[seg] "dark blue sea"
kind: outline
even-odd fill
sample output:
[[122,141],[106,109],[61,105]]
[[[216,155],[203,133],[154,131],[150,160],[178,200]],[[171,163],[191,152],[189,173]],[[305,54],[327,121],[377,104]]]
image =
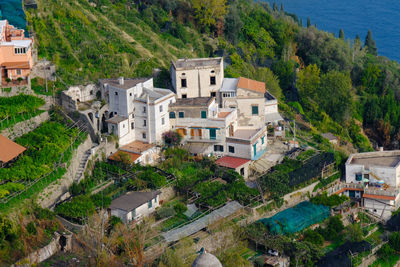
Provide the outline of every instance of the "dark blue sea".
[[19,28],[27,29],[26,28],[26,24],[25,15],[22,8],[22,0],[0,0],[0,19],[7,19],[11,25],[13,25]]
[[378,54],[400,62],[400,0],[264,0],[269,2],[271,6],[275,1],[279,9],[282,2],[286,12],[293,13],[302,19],[304,25],[306,25],[307,17],[311,18],[311,24],[316,24],[317,28],[323,30],[333,33],[337,36],[341,28],[344,30],[345,38],[353,40],[358,33],[363,43],[369,28],[372,31],[373,37],[377,44],[378,50]]

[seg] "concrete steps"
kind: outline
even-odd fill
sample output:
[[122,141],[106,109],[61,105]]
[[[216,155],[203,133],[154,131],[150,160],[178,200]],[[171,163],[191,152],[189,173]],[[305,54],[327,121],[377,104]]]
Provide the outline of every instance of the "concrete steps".
[[86,168],[87,163],[91,154],[91,149],[87,149],[89,150],[86,150],[81,159],[75,176],[75,181],[78,182],[83,178],[84,172]]

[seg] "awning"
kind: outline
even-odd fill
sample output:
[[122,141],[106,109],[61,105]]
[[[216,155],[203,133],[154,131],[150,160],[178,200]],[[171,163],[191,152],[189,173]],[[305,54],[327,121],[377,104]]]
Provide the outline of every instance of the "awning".
[[277,112],[275,113],[266,114],[265,117],[265,122],[275,122],[283,120],[283,117],[278,113],[280,112]]
[[28,61],[24,62],[4,62],[0,65],[8,69],[30,69],[30,65]]

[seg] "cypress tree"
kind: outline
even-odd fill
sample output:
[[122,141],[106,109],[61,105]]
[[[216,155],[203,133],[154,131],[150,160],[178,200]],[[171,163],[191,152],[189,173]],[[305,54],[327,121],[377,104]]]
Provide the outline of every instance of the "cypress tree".
[[273,5],[273,9],[274,11],[278,11],[278,8],[276,3],[274,1]]
[[361,47],[361,42],[360,37],[357,33],[354,43],[354,47],[362,48]]
[[311,25],[311,22],[309,17],[307,17],[307,27],[308,29]]
[[343,29],[340,29],[339,34],[339,38],[343,40],[344,40],[345,36],[344,38],[344,33]]
[[368,53],[373,55],[377,55],[377,50],[376,43],[373,39],[372,37],[372,33],[369,29],[366,37],[365,40],[365,46],[367,47],[367,51]]
[[280,10],[282,13],[284,10],[283,3],[281,3]]

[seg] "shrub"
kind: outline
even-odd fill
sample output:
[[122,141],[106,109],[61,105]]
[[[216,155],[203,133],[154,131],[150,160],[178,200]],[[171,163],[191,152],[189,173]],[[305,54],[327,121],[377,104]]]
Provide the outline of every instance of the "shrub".
[[321,246],[322,245],[324,241],[324,237],[320,234],[317,232],[310,229],[309,229],[304,232],[304,241],[307,241],[313,243],[313,244]]
[[351,242],[358,242],[362,241],[363,237],[363,232],[359,225],[357,224],[353,225],[349,225],[345,228],[344,233],[344,235],[345,239]]
[[59,205],[55,208],[55,212],[59,215],[63,217],[65,217],[69,219],[73,219],[74,221],[81,222],[82,219],[88,217],[86,216],[92,215],[95,211],[95,206],[94,204],[88,196],[78,196],[69,201],[70,202],[65,202]]
[[156,219],[159,220],[165,218],[174,216],[176,213],[174,208],[170,207],[162,207],[156,211]]
[[165,145],[170,146],[174,146],[179,145],[182,139],[182,137],[178,132],[174,131],[169,131],[162,134],[162,135]]
[[381,258],[387,258],[395,254],[395,250],[388,244],[386,244],[382,246],[377,252],[378,256]]
[[36,219],[41,220],[48,219],[46,220],[51,220],[55,218],[55,213],[48,209],[44,209],[39,206],[36,206],[33,210],[34,216],[35,214]]
[[331,207],[337,206],[343,203],[348,200],[350,199],[346,196],[333,195],[328,197],[327,193],[325,191],[324,193],[315,197],[310,200],[313,204],[319,205],[323,205]]
[[90,196],[90,198],[93,203],[96,207],[107,207],[111,204],[112,200],[113,199],[109,196],[105,196],[101,193],[100,193]]
[[400,252],[400,232],[396,232],[392,233],[389,237],[389,244],[391,247],[392,248],[398,252]]
[[177,212],[175,213],[182,214],[187,211],[187,206],[180,202],[179,202],[174,206],[174,210]]
[[32,221],[30,222],[29,222],[26,229],[27,229],[28,233],[32,235],[36,235],[37,233],[36,226],[34,222]]
[[109,223],[111,227],[115,227],[116,225],[124,223],[122,221],[119,217],[115,216],[111,216],[109,222]]

